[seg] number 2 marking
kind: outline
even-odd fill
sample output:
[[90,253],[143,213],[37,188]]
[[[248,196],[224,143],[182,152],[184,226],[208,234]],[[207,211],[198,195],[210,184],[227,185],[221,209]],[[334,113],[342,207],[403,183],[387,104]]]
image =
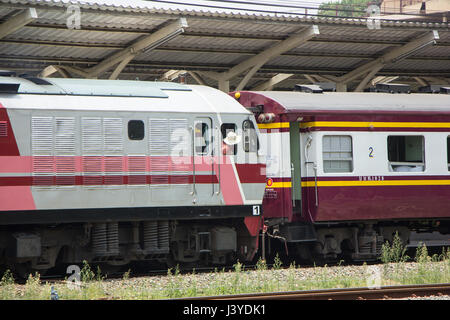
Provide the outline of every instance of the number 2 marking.
[[369,154],[369,158],[373,158],[374,157],[373,152],[374,151],[373,147],[369,147],[369,152],[370,150]]

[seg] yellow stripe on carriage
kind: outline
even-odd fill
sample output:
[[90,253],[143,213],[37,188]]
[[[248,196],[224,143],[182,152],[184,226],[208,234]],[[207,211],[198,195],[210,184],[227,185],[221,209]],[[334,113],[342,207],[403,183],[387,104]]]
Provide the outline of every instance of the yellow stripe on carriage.
[[266,185],[266,188],[290,188],[292,187],[292,183],[289,181],[287,182],[273,182],[270,186]]
[[258,126],[259,129],[276,129],[285,128],[289,128],[290,126],[289,122],[275,122],[273,123],[259,123]]
[[376,128],[450,128],[450,122],[367,122],[345,121],[315,121],[309,122],[301,123],[300,128],[321,127],[344,127],[367,128],[373,127]]
[[[317,187],[340,187],[363,186],[410,186],[439,185],[450,185],[450,180],[377,180],[371,181],[317,181]],[[316,185],[315,181],[303,181],[301,184],[302,187],[315,187]]]

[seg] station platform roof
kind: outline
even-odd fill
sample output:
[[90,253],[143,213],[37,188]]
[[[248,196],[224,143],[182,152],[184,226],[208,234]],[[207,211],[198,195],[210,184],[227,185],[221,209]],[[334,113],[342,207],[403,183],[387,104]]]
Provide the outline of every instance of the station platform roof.
[[213,1],[211,5],[185,4],[180,1],[109,1],[87,0],[83,1],[29,0],[0,0],[0,68],[35,75],[55,77],[80,77],[106,79],[177,80],[180,76],[190,83],[201,83],[227,90],[242,89],[291,88],[295,83],[332,82],[344,85],[350,90],[360,91],[375,81],[413,81],[417,86],[431,83],[450,84],[450,24],[436,22],[377,20],[362,18],[343,18],[312,16],[279,8],[278,14],[266,7],[252,8],[219,6]]

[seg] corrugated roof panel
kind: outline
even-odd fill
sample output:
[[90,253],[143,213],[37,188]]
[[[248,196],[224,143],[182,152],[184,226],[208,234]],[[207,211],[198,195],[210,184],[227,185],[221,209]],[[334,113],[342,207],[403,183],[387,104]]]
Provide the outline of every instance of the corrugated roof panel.
[[[5,16],[20,8],[37,7],[39,18],[23,28],[5,37],[0,44],[0,63],[2,67],[38,71],[53,63],[67,64],[85,68],[87,63],[93,64],[124,48],[144,36],[181,17],[186,17],[189,26],[184,34],[162,44],[156,49],[147,53],[140,54],[130,62],[124,70],[122,75],[131,77],[161,74],[167,70],[187,66],[201,70],[223,71],[278,43],[295,32],[315,24],[319,26],[320,34],[313,39],[266,63],[262,70],[299,73],[305,70],[338,74],[361,65],[434,29],[439,29],[441,46],[427,47],[412,55],[426,60],[406,59],[393,65],[386,66],[383,70],[425,73],[440,69],[445,75],[450,75],[448,66],[450,42],[449,24],[442,24],[407,22],[383,22],[380,30],[368,30],[365,19],[351,19],[290,16],[236,12],[192,5],[174,6],[151,1],[128,2],[124,0],[85,0],[81,1],[69,0],[0,0],[0,15]],[[67,9],[68,4],[77,4],[81,9],[81,30],[66,29]],[[250,84],[258,82],[257,76],[270,77],[257,74]],[[99,77],[107,77],[107,71]]]
[[152,51],[150,52],[141,54],[135,58],[135,61],[150,61],[152,64],[156,61],[161,62],[165,62],[169,61],[172,63],[185,63],[186,65],[205,64],[216,64],[221,65],[226,64],[230,64],[240,57],[240,55],[234,54],[230,54],[226,55],[220,54],[196,52],[178,52],[156,51]]
[[[80,22],[82,27],[124,28],[128,28],[150,30],[155,28],[166,21],[168,19],[164,17],[152,16],[151,18],[140,15],[136,15],[131,13],[120,15],[111,15],[110,13],[102,11],[94,12],[81,9]],[[61,25],[66,25],[68,19],[74,12],[67,12],[67,7],[57,10],[37,9],[39,20],[39,22],[44,24],[53,23]]]
[[286,56],[279,56],[275,58],[270,60],[266,65],[278,65],[283,67],[310,68],[318,68],[323,69],[330,68],[334,69],[339,68],[347,69],[345,68],[350,68],[364,60],[357,58],[350,58],[328,57],[316,57],[308,56],[304,57]]
[[91,59],[100,59],[115,51],[115,49],[93,48],[64,47],[57,47],[49,45],[40,45],[40,46],[21,44],[12,44],[0,42],[0,55],[25,57],[29,56],[42,57],[68,58]]
[[211,49],[221,49],[224,51],[236,49],[243,50],[260,50],[263,48],[267,48],[279,42],[275,41],[254,39],[250,39],[242,40],[244,39],[222,38],[199,37],[180,36],[160,46],[165,47],[192,48],[202,48],[206,50]]
[[382,44],[369,44],[347,43],[337,43],[309,41],[290,51],[296,53],[312,53],[333,54],[353,54],[374,55],[387,49],[390,45]]
[[392,63],[385,66],[384,69],[388,69],[403,70],[407,71],[412,72],[423,70],[427,70],[428,71],[433,70],[435,71],[450,70],[450,60],[442,61],[444,60],[427,60],[423,61],[412,59],[406,59],[393,63]]
[[135,41],[142,34],[107,32],[84,30],[56,29],[46,28],[24,27],[9,35],[4,39],[16,39],[44,41],[65,42],[69,42],[91,44],[101,44],[120,45],[129,43]]

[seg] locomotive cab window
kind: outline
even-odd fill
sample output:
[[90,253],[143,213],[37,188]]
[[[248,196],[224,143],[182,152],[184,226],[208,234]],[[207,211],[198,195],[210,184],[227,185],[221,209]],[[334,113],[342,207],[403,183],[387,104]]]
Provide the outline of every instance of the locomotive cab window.
[[257,152],[259,148],[259,143],[257,135],[255,128],[253,124],[254,123],[249,120],[245,120],[243,123],[243,147],[245,152]]
[[323,169],[325,173],[331,173],[352,172],[353,170],[352,140],[352,136],[335,135],[337,136],[323,136]]
[[389,170],[395,172],[422,172],[425,168],[425,157],[424,136],[388,136],[388,152]]
[[130,120],[128,123],[128,136],[130,140],[143,140],[145,135],[144,124],[144,122],[140,120]]
[[236,125],[233,123],[225,123],[221,125],[222,143],[222,154],[225,155],[236,155],[237,153],[237,145],[240,141],[240,137],[236,134]]
[[208,123],[207,123],[203,121],[197,121],[194,128],[195,132],[195,150],[197,155],[204,155],[208,154],[209,150],[210,140],[210,135]]

